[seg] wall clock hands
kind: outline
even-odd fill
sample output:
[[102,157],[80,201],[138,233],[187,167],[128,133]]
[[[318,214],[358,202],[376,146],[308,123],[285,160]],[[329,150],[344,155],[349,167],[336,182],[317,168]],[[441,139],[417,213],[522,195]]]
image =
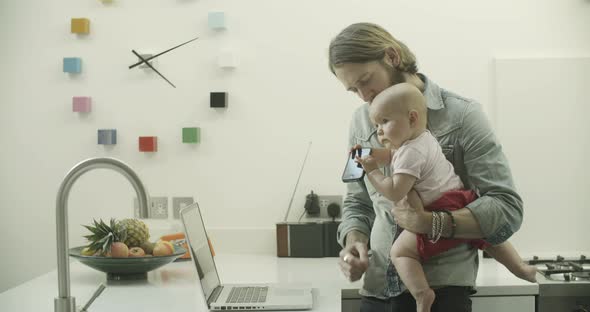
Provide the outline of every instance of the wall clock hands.
[[129,69],[131,69],[141,64],[157,57],[175,49],[189,43],[198,39],[200,37],[196,37],[196,38],[190,40],[176,46],[164,51],[157,54],[149,57],[144,60],[144,59],[134,64],[129,66]]
[[147,63],[147,59],[145,59],[134,50],[132,50],[132,54],[133,53],[142,61],[139,63],[144,63],[148,66],[154,71],[161,77],[165,80],[172,86],[175,88],[176,88],[174,84],[173,84],[157,70],[148,62]]

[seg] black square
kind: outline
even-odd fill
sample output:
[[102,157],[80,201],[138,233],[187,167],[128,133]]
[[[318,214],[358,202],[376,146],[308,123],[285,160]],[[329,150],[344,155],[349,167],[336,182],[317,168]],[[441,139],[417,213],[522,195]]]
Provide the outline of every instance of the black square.
[[312,258],[324,256],[324,246],[323,227],[321,223],[292,223],[289,227],[289,233],[290,257],[305,257]]
[[227,99],[228,97],[226,92],[211,92],[210,95],[210,107],[220,108],[227,107]]

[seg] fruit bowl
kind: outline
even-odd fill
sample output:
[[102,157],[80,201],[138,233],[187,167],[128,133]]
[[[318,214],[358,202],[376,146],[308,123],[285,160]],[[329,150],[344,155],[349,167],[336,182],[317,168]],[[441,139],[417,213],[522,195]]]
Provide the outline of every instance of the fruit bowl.
[[152,256],[121,258],[116,258],[100,256],[85,256],[80,253],[85,246],[69,248],[69,255],[77,259],[84,264],[99,271],[107,273],[107,280],[128,280],[147,279],[147,272],[151,271],[169,263],[172,262],[186,253],[185,249],[178,246],[174,246],[175,249],[173,255],[163,256]]

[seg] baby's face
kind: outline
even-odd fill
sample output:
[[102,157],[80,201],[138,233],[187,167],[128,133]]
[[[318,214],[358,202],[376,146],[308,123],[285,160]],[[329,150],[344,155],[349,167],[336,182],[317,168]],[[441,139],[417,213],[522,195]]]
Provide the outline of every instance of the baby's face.
[[387,148],[394,149],[401,147],[401,145],[412,137],[413,130],[410,124],[409,114],[396,111],[392,109],[388,109],[385,103],[378,102],[374,102],[370,107],[370,117],[377,129],[378,141]]

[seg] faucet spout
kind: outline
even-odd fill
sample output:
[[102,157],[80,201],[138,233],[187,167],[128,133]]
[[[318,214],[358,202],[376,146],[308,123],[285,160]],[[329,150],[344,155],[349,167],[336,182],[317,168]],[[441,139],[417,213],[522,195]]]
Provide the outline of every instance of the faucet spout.
[[140,218],[148,218],[148,195],[146,189],[137,175],[128,165],[114,158],[92,158],[83,161],[74,166],[67,174],[62,182],[57,195],[56,206],[57,259],[58,269],[58,286],[59,296],[54,299],[54,312],[76,312],[75,302],[75,298],[70,295],[70,277],[68,255],[69,244],[68,241],[68,226],[67,203],[70,190],[76,180],[85,173],[93,169],[100,168],[112,169],[120,173],[128,179],[136,191],[139,204],[139,212]]

